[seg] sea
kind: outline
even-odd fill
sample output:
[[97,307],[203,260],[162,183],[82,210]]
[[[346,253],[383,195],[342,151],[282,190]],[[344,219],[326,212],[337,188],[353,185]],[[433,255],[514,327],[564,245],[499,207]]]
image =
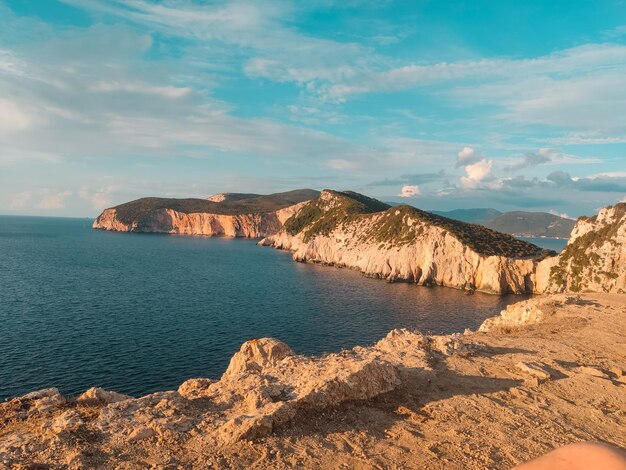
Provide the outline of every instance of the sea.
[[289,253],[258,246],[253,240],[149,234],[115,233],[91,229],[90,219],[0,216],[0,400],[48,387],[58,387],[64,394],[75,395],[94,385],[135,396],[175,388],[189,377],[220,378],[231,357],[247,339],[271,336],[288,343],[298,354],[317,355],[376,342],[394,328],[413,328],[425,333],[444,334],[477,328],[483,320],[524,297],[475,294],[439,287],[429,288],[368,278],[352,270],[293,262]]
[[535,238],[527,237],[518,237],[522,240],[524,240],[543,248],[553,250],[559,253],[564,249],[568,241],[567,239],[563,238],[555,238],[539,237]]

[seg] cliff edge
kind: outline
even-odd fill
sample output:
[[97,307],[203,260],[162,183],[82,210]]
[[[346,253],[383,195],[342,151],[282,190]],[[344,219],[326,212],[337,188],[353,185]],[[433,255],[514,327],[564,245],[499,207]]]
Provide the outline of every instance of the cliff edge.
[[626,293],[626,203],[619,204],[601,209],[595,217],[582,217],[577,220],[567,245],[558,257],[547,259],[539,264],[537,272],[537,292],[603,292]]
[[510,236],[483,227],[446,218],[408,206],[390,206],[356,193],[324,190],[319,197],[305,204],[289,219],[278,233],[262,240],[259,244],[292,251],[296,261],[317,262],[355,269],[369,276],[382,278],[390,281],[401,280],[422,285],[436,285],[501,294],[508,293],[529,293],[535,290],[534,272],[540,260],[556,254]]
[[311,190],[297,190],[289,192],[264,196],[252,194],[223,194],[212,196],[207,199],[187,199],[143,198],[104,210],[93,223],[93,228],[125,232],[144,232],[195,235],[259,238],[275,233],[281,228],[284,222],[297,212],[303,203],[317,196],[319,192]]
[[196,378],[185,381],[177,390],[159,392],[136,398],[94,387],[77,397],[65,397],[54,388],[37,391],[0,404],[0,468],[129,468],[399,468],[466,469],[509,468],[568,443],[595,440],[626,447],[626,381],[623,339],[626,334],[625,296],[617,294],[557,295],[536,298],[508,308],[501,316],[485,323],[480,332],[431,337],[415,331],[394,330],[376,344],[318,357],[301,356],[277,339],[265,338],[244,343],[220,379]]

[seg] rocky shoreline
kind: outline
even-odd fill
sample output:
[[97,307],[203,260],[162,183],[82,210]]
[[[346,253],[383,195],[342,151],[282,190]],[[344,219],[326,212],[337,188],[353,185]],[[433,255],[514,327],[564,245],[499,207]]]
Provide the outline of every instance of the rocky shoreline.
[[291,206],[274,211],[260,213],[232,214],[224,214],[204,212],[200,213],[186,213],[167,208],[155,210],[139,221],[126,222],[120,219],[117,209],[113,208],[107,209],[94,220],[92,227],[96,229],[123,232],[160,233],[189,235],[238,237],[249,238],[262,238],[278,232],[286,220],[299,210],[304,203],[298,203]]
[[[325,190],[319,198],[303,206],[278,233],[264,238],[258,244],[292,252],[294,261],[317,263],[354,269],[368,276],[381,278],[391,282],[399,280],[424,285],[437,285],[472,291],[500,294],[512,293],[605,292],[626,293],[626,202],[599,210],[598,216],[580,218],[576,223],[566,247],[561,254],[541,252],[529,253],[526,247],[508,248],[506,239],[498,238],[497,232],[482,233],[477,230],[476,238],[483,237],[488,241],[481,246],[472,246],[472,241],[464,241],[464,232],[457,233],[445,221],[424,219],[424,213],[411,208],[393,207],[383,212],[344,214],[333,218],[331,214],[353,203],[344,194]],[[504,244],[504,249],[490,250],[491,245]],[[463,224],[459,230],[477,228],[471,224]]]
[[104,468],[210,468],[256,466],[260,468],[329,468],[341,465],[351,468],[391,467],[416,468],[506,468],[536,456],[558,445],[583,440],[599,440],[625,447],[626,390],[624,338],[626,334],[625,296],[613,294],[560,295],[539,297],[513,305],[496,318],[485,321],[479,332],[441,336],[426,336],[414,331],[394,330],[376,344],[318,357],[297,356],[285,343],[270,338],[248,341],[234,357],[220,381],[198,378],[185,381],[177,391],[159,392],[138,399],[95,388],[78,397],[64,397],[55,389],[46,389],[0,404],[0,465],[10,466],[39,464],[75,468],[95,467]]
[[[114,231],[261,238],[260,245],[291,251],[296,261],[347,267],[359,271],[367,276],[428,286],[436,285],[495,294],[516,294],[574,292],[626,292],[626,202],[605,208],[595,217],[581,217],[576,223],[565,249],[559,254],[484,227],[449,219],[408,206],[393,207],[358,193],[325,190],[320,193],[302,190],[269,196],[225,195],[207,200],[176,200],[145,198],[107,209],[94,221],[93,228]],[[259,207],[275,207],[275,210],[258,210]],[[255,207],[257,211],[240,211]]]

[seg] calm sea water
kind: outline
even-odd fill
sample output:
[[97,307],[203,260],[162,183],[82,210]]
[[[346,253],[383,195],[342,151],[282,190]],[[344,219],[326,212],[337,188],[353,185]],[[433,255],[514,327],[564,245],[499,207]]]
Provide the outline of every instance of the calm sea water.
[[477,327],[484,318],[498,313],[506,305],[521,299],[515,296],[500,297],[477,293],[471,297],[453,289],[429,288],[365,278],[355,271],[295,263],[288,253],[258,246],[250,240],[112,233],[90,229],[91,220],[1,216],[0,221],[0,399],[51,386],[59,387],[63,393],[75,394],[95,385],[134,395],[175,388],[188,377],[219,377],[244,340],[271,335],[290,344],[299,353],[318,354],[376,341],[394,327],[418,328],[425,332],[444,333]]
[[540,247],[553,250],[559,253],[564,249],[567,243],[567,239],[544,238],[540,238],[518,237],[521,239],[527,241],[536,245]]

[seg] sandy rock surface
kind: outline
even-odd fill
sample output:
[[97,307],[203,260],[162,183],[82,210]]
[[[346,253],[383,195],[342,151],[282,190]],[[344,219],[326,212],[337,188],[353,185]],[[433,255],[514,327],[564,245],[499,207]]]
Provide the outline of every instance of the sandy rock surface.
[[499,323],[475,333],[430,337],[413,331],[394,330],[376,344],[320,357],[299,356],[279,340],[265,339],[244,343],[220,381],[198,378],[185,381],[177,391],[159,392],[136,399],[94,388],[75,398],[64,397],[54,388],[35,392],[0,404],[0,468],[33,465],[50,465],[54,468],[316,468],[507,468],[567,443],[594,439],[626,447],[626,381],[623,373],[626,362],[626,296],[613,294],[584,294],[579,297],[557,295],[530,300],[534,308],[549,311],[540,315],[525,315],[529,305],[518,307],[519,315],[503,313]]

